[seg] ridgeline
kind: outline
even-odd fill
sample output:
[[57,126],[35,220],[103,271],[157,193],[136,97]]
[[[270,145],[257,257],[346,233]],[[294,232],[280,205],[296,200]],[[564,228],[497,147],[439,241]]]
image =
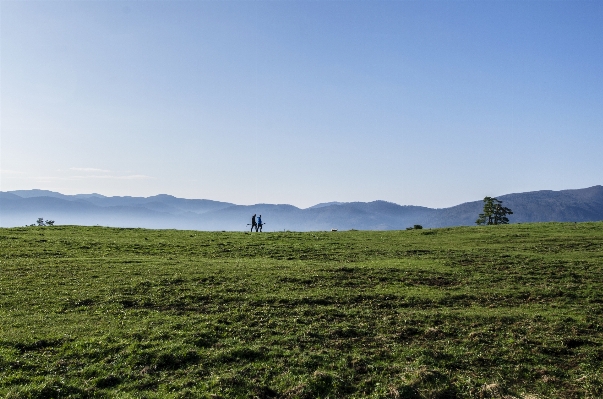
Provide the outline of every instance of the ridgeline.
[[[22,190],[9,192],[0,192],[0,227],[14,227],[28,225],[41,217],[54,220],[61,225],[97,225],[117,227],[131,227],[217,231],[245,231],[252,214],[262,215],[268,224],[265,231],[329,231],[334,228],[340,230],[401,230],[416,224],[429,228],[473,225],[483,208],[482,198],[447,208],[436,209],[420,206],[404,206],[384,201],[317,204],[304,210],[287,204],[268,204],[240,205],[203,199],[185,199],[163,194],[150,197],[107,197],[97,194],[64,195],[59,193],[41,190]],[[583,189],[554,191],[547,190],[496,196],[515,212],[510,219],[512,223],[551,222],[582,222],[603,220],[603,185]]]

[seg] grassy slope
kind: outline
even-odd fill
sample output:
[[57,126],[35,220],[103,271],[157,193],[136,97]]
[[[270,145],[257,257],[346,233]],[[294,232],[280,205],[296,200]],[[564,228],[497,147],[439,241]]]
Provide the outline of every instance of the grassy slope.
[[558,398],[603,397],[603,223],[561,223],[388,232],[274,233],[258,234],[74,227],[0,229],[0,397],[244,397],[422,397],[426,398],[530,396]]

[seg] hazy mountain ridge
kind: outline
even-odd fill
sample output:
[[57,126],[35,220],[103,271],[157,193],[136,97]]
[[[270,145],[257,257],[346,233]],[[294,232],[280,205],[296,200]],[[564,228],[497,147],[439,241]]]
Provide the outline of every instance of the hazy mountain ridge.
[[[21,226],[32,223],[39,217],[55,220],[57,224],[102,225],[106,226],[214,230],[247,230],[253,214],[262,214],[266,223],[265,231],[286,230],[300,231],[340,229],[378,230],[401,229],[417,224],[427,227],[440,227],[464,225],[473,225],[483,206],[481,199],[447,208],[436,209],[418,206],[400,205],[385,201],[361,202],[335,202],[319,204],[305,209],[286,204],[272,204],[238,205],[230,203],[203,199],[186,199],[164,194],[148,197],[108,197],[97,194],[66,195],[44,190],[21,190],[0,193],[0,227]],[[510,218],[512,223],[555,221],[590,221],[603,220],[603,187],[599,185],[585,189],[554,191],[547,190],[498,196],[514,213]]]

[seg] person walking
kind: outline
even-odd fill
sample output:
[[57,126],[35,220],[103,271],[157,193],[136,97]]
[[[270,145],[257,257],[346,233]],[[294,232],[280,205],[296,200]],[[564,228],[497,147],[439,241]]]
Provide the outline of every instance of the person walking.
[[261,215],[259,215],[257,219],[256,233],[257,231],[258,233],[258,228],[260,233],[261,231],[262,233],[262,227],[263,223],[262,222]]
[[252,217],[251,230],[252,233],[255,226],[256,231],[256,233],[258,229],[256,221],[256,215],[255,213]]

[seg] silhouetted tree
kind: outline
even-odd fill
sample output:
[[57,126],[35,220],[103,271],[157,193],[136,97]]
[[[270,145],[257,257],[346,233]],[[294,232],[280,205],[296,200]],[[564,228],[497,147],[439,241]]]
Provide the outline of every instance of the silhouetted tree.
[[37,222],[37,226],[45,226],[44,219],[42,218],[38,218],[36,224]]
[[476,224],[481,225],[489,225],[508,224],[509,220],[506,216],[514,213],[508,208],[502,206],[502,201],[492,197],[485,197],[483,201],[484,203],[483,213],[481,213],[476,221]]

